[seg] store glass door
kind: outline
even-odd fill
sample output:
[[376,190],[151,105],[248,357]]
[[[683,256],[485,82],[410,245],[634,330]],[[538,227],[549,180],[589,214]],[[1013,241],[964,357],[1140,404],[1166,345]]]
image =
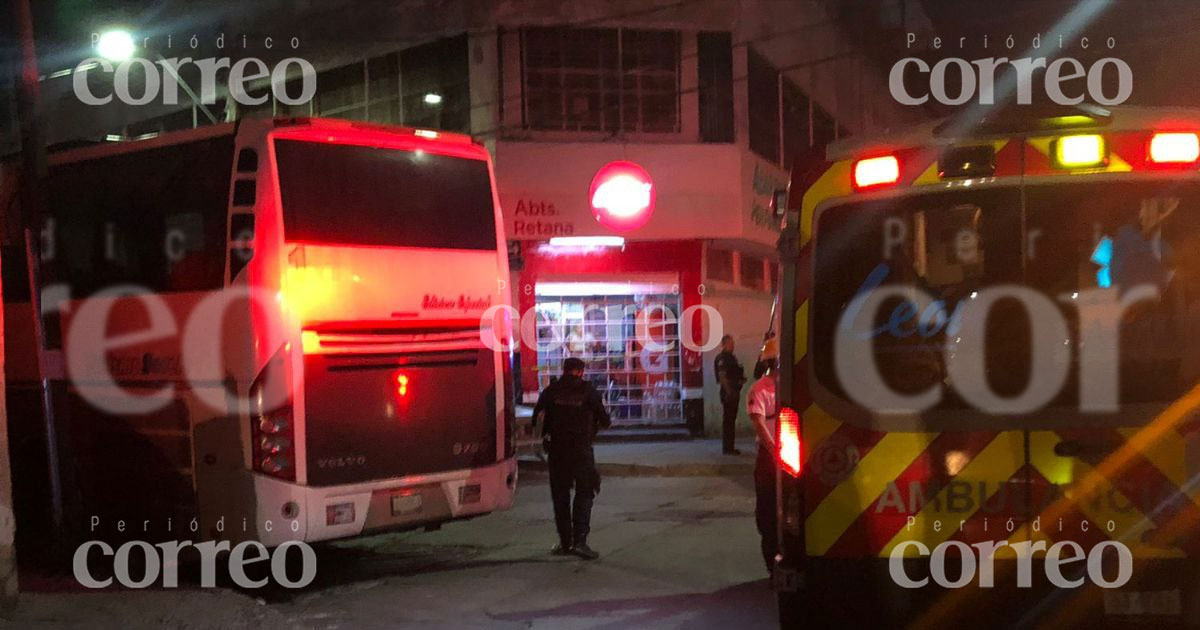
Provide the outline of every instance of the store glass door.
[[537,364],[539,391],[561,374],[562,362],[569,357],[582,358],[586,365],[585,376],[601,393],[615,425],[676,424],[683,422],[681,395],[681,351],[679,340],[680,297],[660,287],[640,287],[618,283],[613,284],[634,292],[596,294],[597,283],[538,285],[536,307],[538,343]]

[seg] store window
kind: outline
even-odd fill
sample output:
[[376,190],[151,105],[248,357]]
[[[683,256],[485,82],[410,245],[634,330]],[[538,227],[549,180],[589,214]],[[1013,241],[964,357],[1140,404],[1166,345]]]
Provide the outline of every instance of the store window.
[[679,131],[679,32],[673,31],[585,28],[531,27],[522,29],[524,125],[528,128],[540,130],[674,133]]
[[[615,425],[650,423],[676,424],[683,421],[681,390],[681,361],[678,319],[681,311],[679,295],[656,289],[626,294],[579,295],[570,284],[557,290],[539,286],[536,307],[538,344],[537,362],[538,388],[542,390],[561,374],[562,362],[569,357],[579,357],[585,361],[585,377],[601,393]],[[653,344],[642,342],[647,337]]]

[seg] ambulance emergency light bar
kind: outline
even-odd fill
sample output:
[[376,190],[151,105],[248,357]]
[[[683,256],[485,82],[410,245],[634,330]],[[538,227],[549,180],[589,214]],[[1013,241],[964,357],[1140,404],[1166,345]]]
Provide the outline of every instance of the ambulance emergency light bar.
[[[1139,164],[1145,167],[1200,167],[1200,133],[1192,132],[1162,131],[1149,134],[1142,160],[1133,160],[1126,156],[1135,169]],[[1052,166],[1061,170],[1093,169],[1108,166],[1110,151],[1106,138],[1100,134],[1069,134],[1053,139],[1050,143],[1050,155]],[[990,176],[995,170],[994,149],[988,145],[949,146],[941,155],[938,162],[938,174],[941,179]],[[900,160],[895,154],[869,156],[855,161],[852,167],[852,182],[855,191],[868,191],[887,187],[900,183]]]

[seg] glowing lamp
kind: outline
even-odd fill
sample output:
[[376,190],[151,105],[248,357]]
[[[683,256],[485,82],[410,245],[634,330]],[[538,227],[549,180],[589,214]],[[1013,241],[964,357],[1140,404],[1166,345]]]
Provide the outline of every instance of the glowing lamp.
[[803,460],[800,419],[798,414],[792,409],[785,407],[780,410],[778,421],[778,437],[777,441],[778,459],[782,467],[786,472],[794,477],[799,475],[802,469]]
[[608,228],[618,231],[628,231],[642,226],[648,221],[653,211],[656,199],[656,190],[648,173],[638,164],[627,161],[616,161],[605,165],[594,175],[589,192],[589,199],[593,214],[597,221]]
[[865,189],[885,186],[898,183],[900,172],[898,160],[894,155],[882,156],[864,159],[855,162],[853,168],[853,178],[855,189]]
[[1055,142],[1054,161],[1059,168],[1080,168],[1100,166],[1106,161],[1107,157],[1105,142],[1102,136],[1094,134],[1063,136]]
[[574,237],[551,237],[548,244],[553,247],[580,247],[584,248],[601,247],[624,247],[625,243],[625,238],[618,236],[578,236]]
[[1151,162],[1158,164],[1175,164],[1182,165],[1196,163],[1200,158],[1200,137],[1195,133],[1156,133],[1152,136],[1149,146],[1149,158]]
[[396,392],[398,397],[402,398],[408,395],[409,378],[406,374],[400,373],[395,376],[396,386]]
[[130,32],[120,29],[113,29],[100,34],[95,43],[95,49],[98,55],[110,61],[121,62],[131,59],[136,51],[136,45]]

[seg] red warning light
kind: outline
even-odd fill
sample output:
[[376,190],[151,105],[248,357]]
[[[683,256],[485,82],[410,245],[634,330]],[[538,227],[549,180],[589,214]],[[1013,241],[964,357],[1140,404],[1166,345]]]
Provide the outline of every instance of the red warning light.
[[856,189],[862,189],[887,186],[898,182],[900,173],[898,160],[893,154],[859,160],[854,163],[853,170],[854,185]]
[[653,211],[656,199],[656,189],[647,171],[636,163],[628,161],[613,161],[600,168],[593,179],[589,191],[589,199],[593,214],[598,222],[607,227],[616,231],[628,231],[642,226],[648,221]]
[[403,397],[407,396],[408,391],[409,377],[405,374],[401,373],[396,375],[396,392],[399,397]]
[[777,439],[778,459],[784,470],[793,476],[799,476],[802,469],[803,457],[803,450],[800,421],[799,415],[791,408],[785,407],[780,410],[778,418],[778,432]]

